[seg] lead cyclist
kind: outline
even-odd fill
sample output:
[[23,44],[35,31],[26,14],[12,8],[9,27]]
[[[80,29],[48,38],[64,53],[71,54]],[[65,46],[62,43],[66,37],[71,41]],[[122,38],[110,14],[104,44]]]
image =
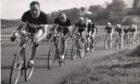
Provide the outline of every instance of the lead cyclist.
[[20,35],[25,34],[27,33],[25,32],[34,33],[35,35],[34,37],[35,41],[33,48],[32,46],[32,51],[30,59],[28,63],[29,68],[30,67],[33,67],[34,65],[34,61],[33,61],[34,59],[36,50],[41,40],[43,40],[46,36],[47,30],[48,24],[47,26],[48,21],[47,16],[44,12],[40,10],[40,3],[36,1],[34,1],[30,3],[30,10],[26,11],[23,15],[21,19],[22,22],[21,23],[18,27],[13,33],[10,39],[12,40],[10,41],[15,41],[18,37],[21,40],[19,44],[21,45],[23,43],[22,39],[25,38]]

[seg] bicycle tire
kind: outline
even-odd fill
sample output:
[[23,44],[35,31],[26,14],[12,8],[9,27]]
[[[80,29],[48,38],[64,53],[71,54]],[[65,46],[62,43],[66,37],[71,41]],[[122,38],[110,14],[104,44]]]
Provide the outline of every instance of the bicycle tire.
[[29,57],[31,57],[32,49],[31,50],[32,46],[30,44],[29,49],[28,51],[27,46],[26,47],[25,55],[26,57],[25,58],[27,59],[24,59],[25,66],[24,64],[25,68],[25,81],[28,81],[31,77],[33,73],[34,69],[34,65],[33,67],[28,67]]
[[[23,63],[23,58],[22,60],[21,53],[23,48],[20,48],[16,54],[13,61],[11,70],[10,75],[10,77],[9,84],[16,84],[20,81],[19,80],[21,74],[21,71]],[[15,75],[15,79],[13,78]]]
[[[48,64],[47,62],[48,68],[50,71],[53,66],[56,60],[56,54],[55,45],[53,41],[50,45],[50,47],[48,53],[48,62],[47,60]],[[55,53],[54,54],[54,52],[55,52]]]

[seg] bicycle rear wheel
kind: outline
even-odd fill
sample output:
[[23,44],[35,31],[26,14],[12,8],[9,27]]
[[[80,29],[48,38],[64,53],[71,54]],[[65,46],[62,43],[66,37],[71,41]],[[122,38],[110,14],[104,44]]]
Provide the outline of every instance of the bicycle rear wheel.
[[32,50],[32,46],[30,45],[28,46],[26,46],[26,50],[25,53],[26,51],[25,56],[26,56],[24,60],[25,66],[25,80],[28,81],[31,77],[33,73],[34,69],[34,66],[30,67],[28,65],[29,59],[31,56]]
[[23,66],[22,67],[23,63],[22,52],[22,48],[20,48],[16,54],[13,61],[11,70],[10,75],[10,79],[9,84],[17,84],[19,81],[19,79],[21,75],[21,71]]
[[56,51],[54,42],[53,42],[48,46],[50,46],[48,54],[48,62],[47,60],[48,64],[48,69],[50,70],[53,66],[56,60]]

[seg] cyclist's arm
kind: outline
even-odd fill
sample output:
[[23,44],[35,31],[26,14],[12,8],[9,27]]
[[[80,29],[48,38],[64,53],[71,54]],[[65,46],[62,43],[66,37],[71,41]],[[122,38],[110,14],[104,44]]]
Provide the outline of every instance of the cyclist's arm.
[[47,35],[47,31],[48,25],[46,24],[42,25],[41,26],[43,31],[43,35],[38,39],[38,42],[44,39]]

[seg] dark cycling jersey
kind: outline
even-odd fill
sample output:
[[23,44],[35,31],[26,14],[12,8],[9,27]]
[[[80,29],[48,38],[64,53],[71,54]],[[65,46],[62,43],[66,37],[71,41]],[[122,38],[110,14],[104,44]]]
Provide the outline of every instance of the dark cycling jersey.
[[111,27],[105,27],[105,30],[107,30],[107,33],[111,33],[113,28]]
[[89,23],[88,26],[88,31],[87,29],[88,33],[90,30],[93,34],[95,31],[94,29],[96,28],[94,24],[93,23]]
[[120,36],[121,36],[123,31],[122,28],[117,28],[119,27],[115,28],[115,30],[119,35]]
[[124,33],[128,33],[129,31],[129,29],[125,29],[127,28],[123,29]]
[[130,32],[135,32],[137,30],[134,28],[130,28],[130,30],[129,28]]
[[80,33],[84,31],[86,27],[86,24],[84,23],[78,23],[74,26],[77,27],[78,27],[78,32]]
[[[71,26],[71,22],[69,18],[66,19],[66,23],[65,21],[64,23],[59,20],[59,18],[55,18],[54,23],[58,25],[60,25],[57,29],[58,32],[62,32],[65,36],[68,32],[70,32],[68,28],[68,26]],[[63,28],[60,27],[63,26]]]
[[122,29],[120,28],[115,28],[115,31],[119,33],[122,33]]
[[[40,12],[40,16],[37,18],[33,18],[30,11],[26,11],[23,15],[21,20],[24,22],[28,22],[32,24],[40,25],[43,24],[47,24],[48,22],[47,15],[42,11]],[[35,33],[36,31],[36,29],[35,28],[31,28],[31,27],[27,29],[29,31],[27,32]],[[37,30],[40,29],[42,28],[37,28]]]

